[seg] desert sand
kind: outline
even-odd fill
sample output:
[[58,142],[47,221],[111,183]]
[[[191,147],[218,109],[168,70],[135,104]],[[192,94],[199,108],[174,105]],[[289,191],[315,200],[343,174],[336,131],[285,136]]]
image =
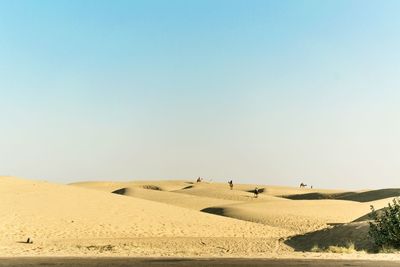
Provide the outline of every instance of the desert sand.
[[[378,209],[384,207],[394,197],[400,195],[400,189],[367,190],[354,192],[265,185],[235,185],[231,191],[227,183],[181,181],[83,182],[67,185],[10,177],[0,177],[0,256],[173,256],[202,257],[279,257],[288,258],[303,257],[338,258],[337,254],[311,252],[312,247],[344,246],[349,242],[353,242],[358,250],[369,250],[374,246],[367,235],[370,204]],[[339,256],[343,258],[398,259],[397,254],[370,254],[363,251]],[[256,186],[261,189],[258,198],[254,198],[252,191]],[[25,243],[29,237],[33,244]]]

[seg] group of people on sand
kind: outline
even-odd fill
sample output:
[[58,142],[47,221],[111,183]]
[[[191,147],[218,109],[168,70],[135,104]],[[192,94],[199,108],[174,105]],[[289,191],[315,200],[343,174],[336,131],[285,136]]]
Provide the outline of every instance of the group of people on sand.
[[[303,183],[302,181],[300,184],[300,188],[304,188],[307,187],[307,184]],[[313,189],[313,187],[311,184],[310,188]]]
[[[254,192],[254,198],[258,198],[259,190],[256,186],[253,192]],[[230,187],[231,190],[233,190],[233,181],[231,180],[229,181],[228,182],[228,183]]]
[[[258,195],[260,191],[259,190],[256,186],[253,192],[254,194],[254,198],[258,198]],[[233,191],[233,180],[229,180],[228,183],[231,191],[232,189]],[[196,181],[198,183],[202,182],[203,180],[203,178],[199,177],[198,177]]]
[[[253,192],[254,194],[254,198],[258,198],[258,193],[259,195],[260,191],[256,186]],[[233,180],[229,180],[228,183],[231,191],[232,189],[233,191]],[[306,186],[308,185],[303,182],[300,183],[300,188],[303,188],[308,187]],[[199,177],[198,177],[196,181],[198,183],[203,181],[203,178]],[[310,188],[313,189],[313,187],[311,184]]]
[[[254,192],[254,198],[258,198],[258,193],[259,195],[260,191],[256,186],[253,192]],[[232,189],[233,191],[233,180],[229,180],[228,183],[231,191]],[[308,185],[303,182],[300,183],[300,188],[306,188],[307,186]],[[199,177],[198,177],[196,181],[198,183],[203,181],[203,178]],[[310,188],[313,189],[313,187],[311,184]]]
[[[198,177],[196,180],[197,183],[203,182],[204,180],[202,177]],[[206,183],[212,183],[213,180],[211,179],[207,179],[206,181],[205,179]]]

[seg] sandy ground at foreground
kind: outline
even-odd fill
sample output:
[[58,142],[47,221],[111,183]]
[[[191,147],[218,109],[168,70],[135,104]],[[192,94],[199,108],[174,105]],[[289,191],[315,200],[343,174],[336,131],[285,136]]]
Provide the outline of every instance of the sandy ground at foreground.
[[[85,182],[63,185],[10,177],[0,177],[0,256],[88,256],[215,257],[327,258],[345,258],[399,260],[400,254],[374,254],[363,252],[373,246],[366,233],[368,229],[368,214],[372,205],[379,209],[387,205],[397,193],[395,189],[355,192],[260,185],[235,185],[233,191],[224,183],[215,183],[184,181]],[[310,252],[312,247],[344,246],[349,242],[354,243],[358,251],[350,254],[316,253]],[[256,186],[262,190],[257,199],[252,191]],[[25,243],[28,237],[32,240],[32,244]]]

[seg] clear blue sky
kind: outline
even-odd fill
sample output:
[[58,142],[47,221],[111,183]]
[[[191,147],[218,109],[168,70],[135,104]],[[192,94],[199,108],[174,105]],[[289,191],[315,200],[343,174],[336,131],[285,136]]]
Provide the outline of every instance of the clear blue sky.
[[318,187],[362,188],[399,187],[400,159],[400,1],[243,1],[71,1],[0,1],[0,174],[45,179],[64,183],[79,180],[106,180],[188,178],[193,179],[198,176],[221,181],[232,179],[236,182],[296,185],[302,181]]

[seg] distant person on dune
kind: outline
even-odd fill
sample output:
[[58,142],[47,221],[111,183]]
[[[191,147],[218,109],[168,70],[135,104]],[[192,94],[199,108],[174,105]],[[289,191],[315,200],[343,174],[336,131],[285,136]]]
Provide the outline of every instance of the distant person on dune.
[[228,183],[230,187],[231,191],[233,188],[233,182],[231,179]]
[[259,190],[257,187],[254,189],[254,198],[258,198]]

